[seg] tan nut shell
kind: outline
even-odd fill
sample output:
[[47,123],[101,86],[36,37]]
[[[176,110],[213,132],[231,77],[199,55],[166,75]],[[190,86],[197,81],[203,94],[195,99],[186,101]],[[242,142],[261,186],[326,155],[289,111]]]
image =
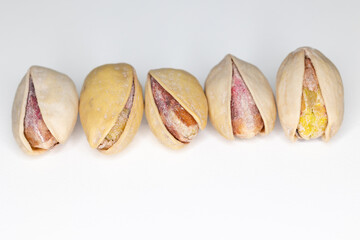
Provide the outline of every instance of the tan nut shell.
[[208,109],[206,98],[202,88],[197,79],[192,75],[186,71],[177,69],[163,68],[164,69],[151,70],[149,71],[145,88],[145,112],[147,120],[151,129],[154,134],[160,141],[162,143],[168,147],[174,149],[178,149],[184,147],[185,144],[177,140],[167,129],[162,121],[152,93],[150,81],[150,75],[190,114],[192,115],[202,131],[205,128],[207,123]]
[[305,67],[305,54],[310,58],[314,67],[316,73],[328,116],[328,123],[323,136],[323,141],[328,141],[339,129],[343,119],[344,105],[344,92],[341,77],[335,65],[318,50],[308,47],[302,47],[289,54],[282,63],[277,74],[276,95],[280,121],[286,135],[293,141],[297,140],[296,131],[299,122],[301,107],[301,101],[303,82]]
[[234,138],[231,120],[231,96],[232,74],[232,60],[238,69],[257,106],[264,123],[264,127],[260,134],[268,134],[273,130],[276,118],[276,107],[272,89],[263,73],[255,66],[239,59],[232,55],[228,54],[224,59],[211,70],[206,80],[205,89],[209,107],[209,115],[211,123],[220,134],[229,140],[233,140]]
[[124,149],[131,141],[135,135],[140,125],[142,119],[144,106],[141,86],[137,78],[135,70],[131,65],[123,63],[117,64],[109,64],[100,66],[92,70],[87,76],[83,85],[80,97],[79,113],[81,122],[89,143],[92,148],[97,148],[114,125],[120,113],[123,109],[130,95],[132,84],[135,83],[135,90],[133,104],[125,128],[117,142],[113,146],[106,150],[98,150],[101,152],[107,154],[117,153]]
[[12,112],[12,128],[14,137],[21,148],[28,154],[35,155],[48,151],[44,149],[32,149],[24,134],[24,122],[29,86],[29,79],[31,74],[38,103],[44,122],[51,133],[59,143],[64,143],[71,134],[76,123],[78,111],[78,95],[73,81],[66,75],[44,67],[36,66],[32,66],[28,71],[18,86],[13,105]]

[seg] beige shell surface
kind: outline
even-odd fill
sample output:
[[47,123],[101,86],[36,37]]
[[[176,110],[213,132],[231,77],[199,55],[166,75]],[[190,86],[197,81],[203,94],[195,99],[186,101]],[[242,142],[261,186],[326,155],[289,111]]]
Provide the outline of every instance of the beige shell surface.
[[344,107],[344,92],[341,77],[335,65],[318,50],[308,47],[302,47],[289,54],[282,63],[277,74],[276,95],[280,121],[286,135],[293,141],[297,140],[296,131],[300,116],[301,100],[303,82],[305,66],[305,55],[310,58],[314,67],[319,83],[328,116],[328,123],[323,136],[323,140],[328,141],[339,129],[343,119]]
[[38,103],[43,119],[48,129],[59,143],[64,143],[70,135],[76,123],[78,111],[78,95],[73,81],[66,75],[44,67],[36,66],[32,66],[28,71],[20,83],[15,96],[12,112],[12,125],[14,137],[19,145],[26,153],[33,154],[39,154],[48,150],[36,149],[37,150],[32,149],[24,134],[24,122],[25,112],[29,87],[29,78],[32,77],[33,82]]
[[181,106],[193,117],[198,124],[200,129],[203,130],[206,126],[207,122],[208,108],[205,94],[198,80],[191,74],[185,71],[177,69],[163,68],[164,69],[150,70],[149,72],[145,88],[145,112],[147,120],[152,131],[163,144],[173,149],[177,149],[182,148],[185,144],[177,140],[166,128],[162,121],[152,93],[150,81],[150,76],[152,76],[174,99],[178,101]]
[[109,154],[116,153],[124,149],[130,142],[135,135],[141,123],[143,112],[143,103],[142,90],[136,74],[135,70],[131,65],[123,63],[117,64],[108,64],[97,67],[88,74],[83,85],[80,97],[79,113],[81,122],[89,143],[92,148],[97,148],[114,125],[120,113],[123,109],[130,95],[132,85],[134,82],[135,90],[133,104],[124,130],[117,142],[112,147],[107,150],[99,150],[103,153]]
[[271,87],[262,72],[255,66],[239,59],[232,55],[228,54],[224,59],[211,70],[206,80],[205,89],[209,107],[209,114],[210,120],[215,128],[221,135],[230,140],[234,139],[231,121],[231,95],[232,73],[232,61],[238,69],[245,83],[251,94],[263,120],[264,124],[264,129],[260,132],[263,134],[268,134],[273,130],[276,118],[276,108],[275,101]]

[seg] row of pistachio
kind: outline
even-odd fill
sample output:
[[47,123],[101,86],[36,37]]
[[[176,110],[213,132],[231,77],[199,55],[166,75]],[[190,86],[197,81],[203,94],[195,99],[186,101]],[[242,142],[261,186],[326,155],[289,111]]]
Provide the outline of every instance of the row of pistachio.
[[[101,65],[89,73],[84,82],[79,99],[74,83],[68,76],[47,68],[36,66],[30,68],[19,85],[14,100],[12,114],[13,134],[18,144],[26,153],[33,154],[42,153],[67,140],[75,125],[78,113],[89,144],[103,153],[109,154],[119,152],[129,144],[139,128],[143,114],[144,106],[142,90],[134,68],[126,63]],[[155,136],[165,145],[173,149],[178,149],[189,143],[207,124],[208,114],[212,124],[219,133],[227,139],[242,138],[250,138],[260,134],[266,135],[273,130],[276,118],[276,107],[272,90],[266,78],[258,68],[229,54],[209,72],[205,85],[205,91],[194,76],[183,70],[165,68],[148,71],[145,89],[145,112],[148,123]],[[338,71],[332,62],[316,49],[305,47],[296,50],[287,56],[278,70],[276,88],[276,98],[280,121],[286,135],[293,141],[298,138],[307,140],[321,136],[326,142],[337,132],[342,122],[344,105],[342,80]]]

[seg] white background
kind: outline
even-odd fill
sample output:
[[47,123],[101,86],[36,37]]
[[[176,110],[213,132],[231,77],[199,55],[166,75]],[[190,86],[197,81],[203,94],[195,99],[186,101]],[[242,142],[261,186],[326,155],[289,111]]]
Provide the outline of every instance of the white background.
[[[174,1],[77,1],[2,1],[0,3],[0,59],[1,103],[0,126],[1,130],[0,189],[0,239],[237,239],[316,240],[323,239],[360,240],[360,110],[360,6],[358,1],[303,0],[299,1]],[[107,63],[126,62],[134,65],[143,87],[148,70],[163,67],[182,68],[195,75],[203,85],[209,70],[229,52],[258,66],[267,77],[274,91],[277,68],[287,54],[301,46],[312,46],[322,51],[338,68],[343,78],[345,93],[345,117],[340,131],[328,144],[319,140],[291,143],[285,136],[278,121],[270,135],[249,140],[226,141],[216,132],[210,123],[189,146],[179,151],[172,151],[161,145],[150,131],[145,118],[135,138],[125,151],[113,156],[105,156],[90,148],[79,122],[68,142],[39,157],[30,157],[24,154],[16,144],[11,131],[11,107],[18,83],[31,65],[40,65],[55,69],[70,76],[80,91],[84,78],[94,67]]]

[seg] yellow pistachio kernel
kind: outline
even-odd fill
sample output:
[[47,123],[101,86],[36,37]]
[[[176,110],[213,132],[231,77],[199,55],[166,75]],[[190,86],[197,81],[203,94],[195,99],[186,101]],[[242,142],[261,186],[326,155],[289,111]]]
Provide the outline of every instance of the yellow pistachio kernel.
[[305,58],[305,68],[304,81],[302,95],[301,110],[299,122],[297,132],[301,138],[306,139],[310,139],[319,137],[323,135],[325,131],[328,121],[327,114],[324,102],[314,68],[309,58]]
[[106,138],[107,140],[112,141],[110,140],[116,141],[117,139],[122,133],[123,132],[126,125],[127,120],[127,116],[128,116],[130,112],[129,109],[123,109],[123,110],[120,114],[115,124],[107,135]]

